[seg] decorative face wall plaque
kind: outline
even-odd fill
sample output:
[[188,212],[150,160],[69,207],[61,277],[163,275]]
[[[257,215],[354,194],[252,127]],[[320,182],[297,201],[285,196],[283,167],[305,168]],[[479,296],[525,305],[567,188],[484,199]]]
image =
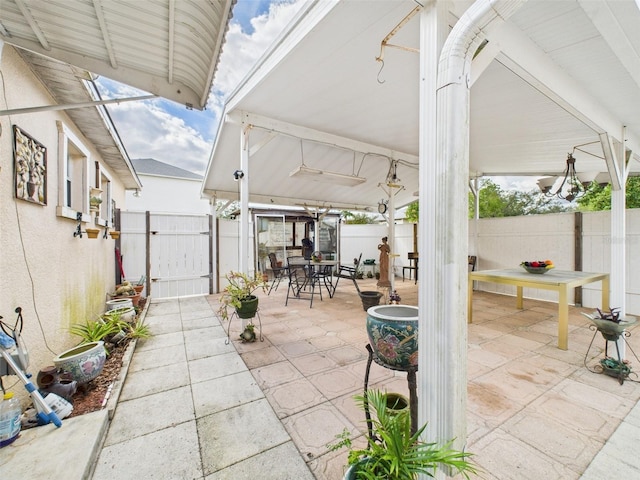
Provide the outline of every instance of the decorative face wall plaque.
[[14,125],[14,155],[15,177],[15,194],[16,198],[43,205],[47,205],[47,170],[46,147],[19,128],[18,126]]

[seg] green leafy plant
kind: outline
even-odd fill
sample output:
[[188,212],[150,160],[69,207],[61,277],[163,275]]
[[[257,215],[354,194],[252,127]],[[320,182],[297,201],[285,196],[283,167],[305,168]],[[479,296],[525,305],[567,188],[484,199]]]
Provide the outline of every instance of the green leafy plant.
[[469,459],[472,454],[451,449],[452,440],[441,445],[420,440],[420,436],[426,428],[426,424],[417,430],[415,434],[411,435],[411,417],[409,409],[393,413],[388,410],[385,394],[377,390],[368,390],[367,396],[359,395],[354,397],[360,408],[364,410],[367,402],[373,413],[372,417],[373,439],[368,438],[368,445],[366,449],[353,448],[347,430],[335,437],[340,441],[333,445],[327,445],[332,449],[344,447],[350,448],[348,459],[349,465],[355,465],[355,479],[379,480],[415,480],[420,473],[433,478],[438,468],[447,467],[468,479],[470,473],[477,474],[477,468]]
[[142,321],[138,321],[131,325],[127,324],[127,336],[130,338],[135,338],[140,339],[149,338],[152,334],[151,330],[148,325],[147,325]]
[[104,321],[103,318],[95,321],[91,320],[88,321],[83,324],[75,324],[70,327],[69,332],[82,338],[81,344],[89,343],[103,340],[110,335],[114,334],[121,330],[120,321]]
[[260,287],[264,292],[269,284],[263,281],[261,275],[256,274],[252,277],[244,273],[232,271],[225,276],[229,284],[226,286],[220,299],[220,306],[217,312],[223,320],[229,319],[229,308],[236,309],[241,307],[242,300],[249,298]]

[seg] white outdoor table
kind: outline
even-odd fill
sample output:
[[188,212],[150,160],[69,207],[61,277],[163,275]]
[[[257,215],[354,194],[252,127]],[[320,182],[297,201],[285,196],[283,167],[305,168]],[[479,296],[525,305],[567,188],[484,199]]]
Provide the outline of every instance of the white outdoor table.
[[609,297],[610,281],[608,273],[596,273],[558,270],[554,269],[544,274],[531,274],[520,268],[506,269],[469,272],[468,291],[468,322],[472,323],[472,307],[473,281],[481,281],[502,284],[513,285],[517,287],[517,308],[523,309],[523,287],[553,290],[557,291],[559,295],[558,306],[558,349],[568,350],[568,295],[569,289],[595,282],[602,281],[602,297],[601,301],[602,309],[609,309]]

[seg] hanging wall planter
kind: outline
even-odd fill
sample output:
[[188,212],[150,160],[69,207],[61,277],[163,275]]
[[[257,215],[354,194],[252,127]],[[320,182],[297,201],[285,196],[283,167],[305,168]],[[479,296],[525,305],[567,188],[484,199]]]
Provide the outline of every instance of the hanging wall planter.
[[94,239],[98,237],[100,231],[99,229],[91,228],[86,228],[86,232],[89,238],[90,238]]
[[112,239],[116,240],[119,239],[120,235],[120,232],[118,231],[110,231],[109,234],[112,238]]

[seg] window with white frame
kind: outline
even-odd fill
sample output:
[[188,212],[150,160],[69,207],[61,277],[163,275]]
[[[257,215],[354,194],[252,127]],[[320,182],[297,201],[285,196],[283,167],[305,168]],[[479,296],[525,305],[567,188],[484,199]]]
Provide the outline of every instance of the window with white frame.
[[59,181],[58,190],[58,202],[57,215],[76,220],[78,212],[84,214],[89,212],[89,201],[90,187],[89,178],[90,152],[73,132],[61,122],[57,122],[58,134]]
[[99,162],[95,162],[96,181],[97,185],[101,192],[101,201],[98,212],[96,215],[96,223],[103,226],[113,226],[112,185],[112,180],[109,174],[101,168]]

